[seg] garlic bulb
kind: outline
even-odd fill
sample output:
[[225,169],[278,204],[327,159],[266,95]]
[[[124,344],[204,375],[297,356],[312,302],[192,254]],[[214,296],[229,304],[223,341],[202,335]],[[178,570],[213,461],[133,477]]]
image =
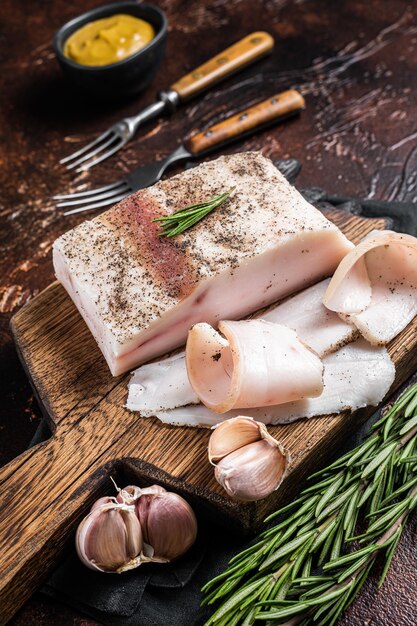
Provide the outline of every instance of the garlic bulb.
[[210,438],[208,450],[209,460],[215,467],[215,477],[217,481],[233,499],[240,501],[254,501],[264,498],[278,488],[281,483],[286,471],[288,460],[288,456],[282,445],[269,434],[265,425],[248,417],[240,416],[225,421],[216,426]]
[[84,520],[79,525],[76,536],[76,548],[81,561],[91,569],[106,572],[122,572],[137,566],[142,562],[143,537],[141,526],[135,512],[135,507],[118,503],[113,498],[113,502],[101,503],[97,502]]
[[197,530],[197,522],[193,511],[186,501],[176,494],[168,492],[160,486],[154,485],[143,489],[136,486],[130,486],[120,489],[116,486],[118,492],[117,497],[102,497],[94,503],[90,512],[79,525],[76,536],[76,548],[80,559],[88,568],[104,572],[114,572],[119,573],[136,567],[146,562],[167,562],[177,558],[187,551],[195,541]]
[[197,521],[193,511],[187,502],[176,493],[166,492],[143,494],[136,502],[137,514],[141,524],[145,541],[153,548],[155,557],[164,558],[171,561],[185,553],[194,543],[197,533]]

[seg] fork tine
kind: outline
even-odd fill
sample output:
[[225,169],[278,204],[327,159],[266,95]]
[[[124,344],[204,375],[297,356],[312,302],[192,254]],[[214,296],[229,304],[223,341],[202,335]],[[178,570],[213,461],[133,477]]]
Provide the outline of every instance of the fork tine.
[[76,192],[68,194],[61,194],[53,196],[53,199],[58,200],[63,200],[75,198],[79,197],[80,198],[87,196],[91,196],[91,195],[105,192],[115,188],[126,183],[123,179],[122,179],[112,184],[97,188],[84,191]]
[[108,198],[110,200],[114,197],[116,197],[122,193],[129,191],[129,187],[126,182],[124,186],[115,189],[104,193],[98,194],[84,198],[78,198],[57,203],[56,207],[64,207],[69,206],[80,205],[85,204],[90,202],[94,202]]
[[121,139],[115,146],[106,152],[102,154],[94,160],[88,163],[77,168],[76,172],[82,172],[87,170],[104,160],[111,156],[127,143],[128,139]]
[[101,141],[105,139],[105,137],[113,130],[108,129],[91,142],[81,148],[75,152],[61,159],[59,162],[61,164],[67,163],[67,162],[76,158],[88,150]]
[[106,206],[110,204],[113,204],[121,200],[130,195],[130,191],[126,193],[113,198],[104,200],[100,202],[95,203],[68,211],[64,212],[63,216],[66,216],[94,209]]
[[76,167],[82,163],[96,156],[116,141],[118,140],[117,135],[113,134],[104,142],[96,146],[96,147],[65,167],[70,170]]

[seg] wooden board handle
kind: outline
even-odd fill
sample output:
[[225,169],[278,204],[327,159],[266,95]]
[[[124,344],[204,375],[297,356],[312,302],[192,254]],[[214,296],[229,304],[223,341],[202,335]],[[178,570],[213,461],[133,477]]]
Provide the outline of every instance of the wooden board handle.
[[289,90],[273,96],[264,101],[253,106],[213,126],[206,130],[193,135],[186,143],[186,147],[194,154],[197,155],[223,143],[273,121],[297,112],[304,108],[305,104],[303,96],[295,90]]
[[177,92],[181,100],[183,101],[192,97],[231,74],[259,59],[272,50],[274,43],[272,36],[265,32],[260,31],[250,34],[189,73],[171,85],[171,89]]

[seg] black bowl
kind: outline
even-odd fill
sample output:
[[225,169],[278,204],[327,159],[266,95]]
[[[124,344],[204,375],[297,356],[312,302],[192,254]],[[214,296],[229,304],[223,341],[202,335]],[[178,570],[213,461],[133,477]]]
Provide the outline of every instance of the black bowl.
[[[144,90],[152,80],[164,56],[167,33],[167,20],[165,14],[156,6],[144,4],[139,4],[135,1],[126,1],[111,4],[96,8],[73,19],[60,28],[54,36],[53,47],[65,76],[69,78],[74,86],[94,94],[109,97],[128,96]],[[143,48],[132,55],[116,63],[103,66],[90,66],[82,65],[66,57],[63,51],[65,42],[69,36],[88,22],[120,13],[128,14],[143,19],[152,24],[155,30],[155,37]]]

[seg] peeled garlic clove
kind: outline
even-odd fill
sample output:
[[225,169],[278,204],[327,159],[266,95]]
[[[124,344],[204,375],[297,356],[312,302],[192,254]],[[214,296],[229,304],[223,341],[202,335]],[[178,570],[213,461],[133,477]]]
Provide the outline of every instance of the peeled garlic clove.
[[209,441],[208,452],[210,463],[214,464],[229,454],[242,447],[261,439],[260,424],[249,417],[240,416],[225,421],[217,425],[214,429]]
[[197,533],[197,521],[191,506],[181,497],[175,493],[165,492],[159,493],[151,493],[142,495],[137,502],[136,507],[138,517],[143,531],[144,541],[154,549],[154,558],[161,558],[170,561],[176,559],[187,551],[194,543]]
[[133,506],[115,503],[108,503],[94,508],[78,527],[76,537],[76,547],[79,557],[84,564],[91,569],[106,572],[121,572],[136,566],[140,564],[140,556],[143,546],[143,539],[141,526]]
[[219,461],[215,468],[215,478],[219,483],[233,499],[244,502],[262,499],[277,489],[282,481],[286,469],[287,458],[277,441],[268,435],[268,440],[265,438],[242,447],[228,455]]

